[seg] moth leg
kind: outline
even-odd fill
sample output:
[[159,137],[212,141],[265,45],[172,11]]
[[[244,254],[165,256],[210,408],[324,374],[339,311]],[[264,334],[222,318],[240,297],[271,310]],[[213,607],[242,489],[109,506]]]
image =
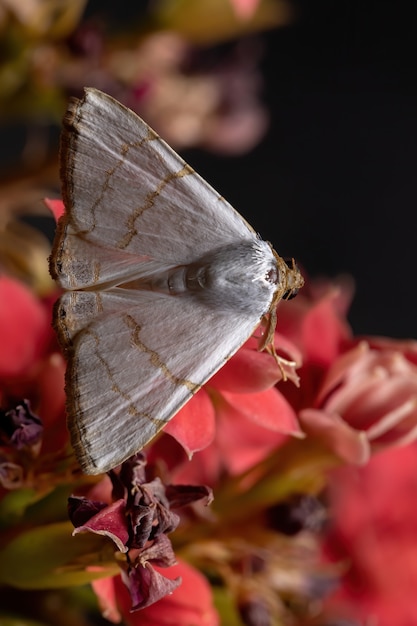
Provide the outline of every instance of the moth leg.
[[274,335],[277,323],[277,317],[276,308],[275,306],[265,315],[264,315],[261,321],[262,326],[264,326],[265,330],[262,336],[259,341],[259,351],[267,350],[274,345]]
[[265,328],[264,333],[260,339],[258,350],[261,351],[265,350],[273,357],[279,368],[282,376],[283,381],[291,380],[296,386],[299,386],[299,377],[296,371],[297,364],[296,361],[287,359],[277,354],[274,343],[274,336],[277,320],[276,308],[274,306],[268,314],[264,316],[261,323]]
[[275,347],[271,345],[271,349],[267,348],[267,350],[274,358],[281,372],[283,381],[291,380],[298,388],[299,385],[299,377],[294,369],[297,367],[297,363],[294,361],[286,359],[276,354]]

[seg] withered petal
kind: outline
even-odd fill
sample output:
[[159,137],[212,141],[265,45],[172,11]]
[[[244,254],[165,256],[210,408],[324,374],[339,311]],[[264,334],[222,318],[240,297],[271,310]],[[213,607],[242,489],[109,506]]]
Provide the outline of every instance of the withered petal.
[[86,531],[109,537],[116,545],[119,551],[126,553],[128,549],[127,545],[129,541],[129,531],[126,518],[126,506],[124,500],[121,499],[103,508],[94,515],[84,524],[75,528],[73,535]]
[[166,495],[172,508],[179,508],[193,503],[197,501],[203,501],[203,504],[207,506],[211,504],[213,500],[213,492],[211,488],[204,485],[167,485],[166,490]]
[[126,572],[122,571],[122,580],[128,588],[132,599],[132,611],[142,609],[156,602],[176,589],[181,584],[181,578],[172,580],[165,577],[155,570],[150,563],[146,563],[131,568]]

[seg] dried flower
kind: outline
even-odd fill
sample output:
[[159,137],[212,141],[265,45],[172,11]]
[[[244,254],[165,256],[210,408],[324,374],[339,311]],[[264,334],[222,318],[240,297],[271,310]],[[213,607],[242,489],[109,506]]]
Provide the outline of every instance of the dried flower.
[[112,503],[99,502],[83,497],[70,497],[69,502],[69,516],[75,527],[74,534],[89,532],[110,538],[115,544],[118,552],[125,554],[125,559],[118,558],[122,580],[128,588],[132,599],[132,610],[142,609],[152,604],[173,591],[182,582],[179,578],[172,580],[163,576],[154,566],[169,567],[176,563],[171,544],[166,535],[174,531],[180,520],[179,516],[171,510],[171,502],[177,507],[198,500],[204,500],[207,504],[211,499],[211,493],[209,489],[171,486],[167,489],[158,477],[148,480],[146,469],[146,460],[144,454],[138,454],[121,465],[120,471],[111,471],[109,475],[112,485]]

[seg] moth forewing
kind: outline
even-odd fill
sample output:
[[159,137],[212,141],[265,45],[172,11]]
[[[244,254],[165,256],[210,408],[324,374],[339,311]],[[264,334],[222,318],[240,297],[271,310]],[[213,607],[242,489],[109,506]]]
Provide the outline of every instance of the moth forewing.
[[50,273],[67,292],[55,308],[55,327],[68,359],[66,379],[68,425],[77,457],[84,471],[93,474],[110,470],[146,445],[154,436],[251,335],[266,313],[273,312],[278,301],[293,285],[296,275],[266,242],[261,241],[247,222],[134,113],[99,90],[86,89],[82,101],[72,101],[65,117],[61,146],[61,176],[66,214],[60,219],[50,261]]

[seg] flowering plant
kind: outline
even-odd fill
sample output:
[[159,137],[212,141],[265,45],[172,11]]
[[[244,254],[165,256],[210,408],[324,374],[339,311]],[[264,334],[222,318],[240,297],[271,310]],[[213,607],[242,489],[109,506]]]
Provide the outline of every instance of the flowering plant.
[[[353,566],[365,570],[370,583],[379,554],[371,543],[355,556],[358,502],[351,478],[362,474],[364,486],[387,459],[395,459],[398,479],[406,486],[415,457],[413,444],[396,454],[394,446],[409,444],[415,438],[417,415],[417,343],[353,336],[344,316],[350,299],[349,285],[309,286],[293,301],[279,305],[279,331],[275,335],[275,349],[296,364],[289,382],[282,381],[282,373],[270,355],[256,351],[257,340],[251,338],[238,352],[172,420],[161,435],[147,449],[104,477],[81,476],[69,446],[65,427],[63,379],[65,365],[49,325],[54,292],[40,299],[20,282],[4,275],[0,279],[0,331],[1,335],[0,396],[3,409],[0,418],[0,581],[8,616],[20,611],[21,593],[30,593],[40,602],[33,613],[45,619],[41,597],[57,592],[63,603],[76,599],[75,621],[92,601],[76,591],[90,581],[104,616],[110,621],[131,624],[210,624],[315,623],[318,599],[324,615],[350,614],[355,618],[392,611],[396,597],[387,596],[384,580],[358,602]],[[375,507],[383,508],[377,487],[375,505],[360,516],[364,526],[378,519]],[[48,202],[55,215],[63,210],[61,202]],[[355,596],[356,613],[348,602]],[[334,524],[326,527],[331,510]]]
[[[47,188],[56,187],[56,167],[46,159],[48,141],[43,122],[58,124],[67,96],[80,93],[85,84],[104,89],[146,118],[171,143],[178,147],[201,146],[227,155],[244,152],[259,142],[269,118],[260,98],[259,48],[256,42],[235,42],[224,49],[219,63],[209,45],[291,21],[292,11],[288,0],[165,0],[146,4],[124,38],[99,15],[83,16],[86,0],[0,2],[2,45],[0,93],[3,119],[14,120],[17,112],[38,123],[23,153],[43,169],[2,183],[0,238],[0,624],[8,626],[123,624],[154,626],[327,626],[335,624],[406,626],[417,623],[413,592],[416,585],[416,522],[417,342],[354,336],[346,318],[352,294],[350,281],[320,284],[311,280],[295,300],[280,303],[274,343],[277,353],[293,363],[285,382],[273,357],[257,350],[258,340],[252,337],[176,416],[146,449],[103,477],[83,476],[74,458],[65,425],[64,360],[51,327],[52,305],[59,295],[47,272],[48,240],[15,218],[23,204],[31,210]],[[63,209],[61,201],[47,203],[56,217]]]

